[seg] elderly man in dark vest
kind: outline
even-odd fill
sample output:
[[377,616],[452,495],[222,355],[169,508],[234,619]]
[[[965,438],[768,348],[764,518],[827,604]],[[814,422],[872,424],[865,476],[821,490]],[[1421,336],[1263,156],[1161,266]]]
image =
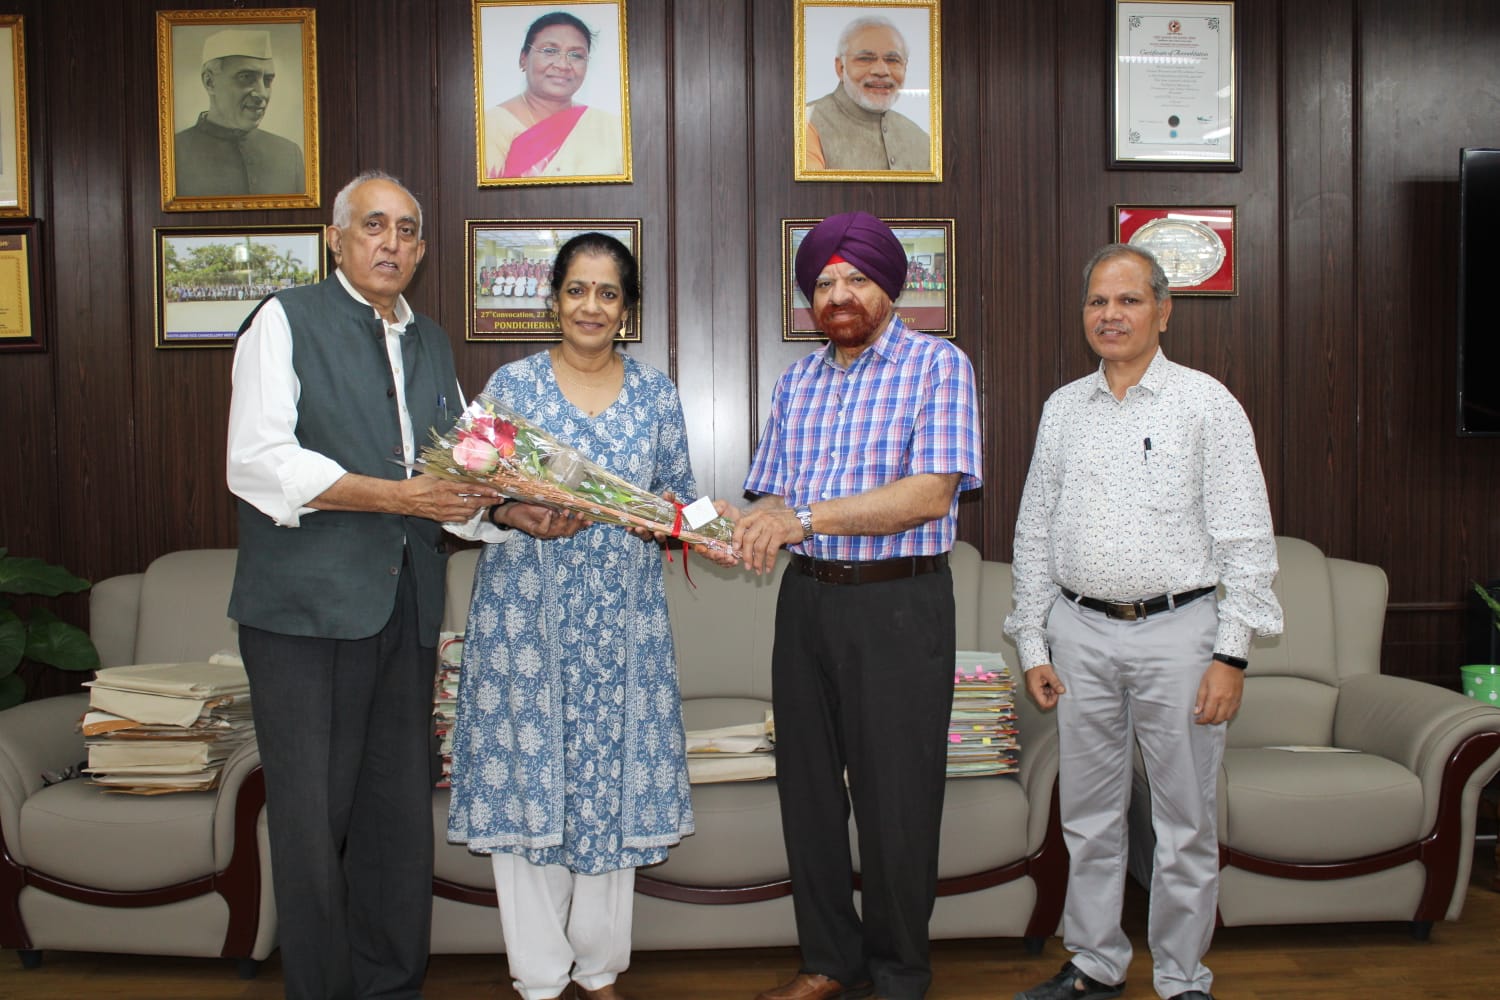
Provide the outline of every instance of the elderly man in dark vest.
[[841,33],[834,65],[841,84],[830,94],[809,103],[805,135],[807,170],[858,170],[925,171],[931,170],[931,137],[914,122],[893,109],[906,77],[909,52],[906,41],[891,21],[881,16],[856,17]]
[[384,173],[368,171],[339,192],[327,236],[338,270],[320,284],[284,290],[264,301],[243,327],[235,353],[228,439],[227,483],[239,499],[239,552],[229,614],[238,624],[267,789],[267,814],[287,997],[419,998],[429,944],[432,852],[429,725],[436,639],[442,611],[446,554],[439,522],[463,521],[492,498],[488,492],[409,473],[404,466],[431,426],[447,431],[461,407],[448,336],[430,320],[412,312],[402,295],[424,253],[419,204],[403,186]]

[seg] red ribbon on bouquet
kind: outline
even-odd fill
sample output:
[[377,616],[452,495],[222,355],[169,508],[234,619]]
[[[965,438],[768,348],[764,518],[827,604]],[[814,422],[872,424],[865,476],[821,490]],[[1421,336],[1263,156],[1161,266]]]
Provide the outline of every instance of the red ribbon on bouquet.
[[[675,511],[674,523],[669,534],[672,538],[680,539],[683,523],[683,512],[685,504],[672,500]],[[683,569],[685,577],[690,586],[696,589],[696,584],[692,581],[688,565],[688,553],[692,546],[688,543],[683,543],[684,561]],[[670,548],[667,548],[667,557],[669,562],[673,562]]]

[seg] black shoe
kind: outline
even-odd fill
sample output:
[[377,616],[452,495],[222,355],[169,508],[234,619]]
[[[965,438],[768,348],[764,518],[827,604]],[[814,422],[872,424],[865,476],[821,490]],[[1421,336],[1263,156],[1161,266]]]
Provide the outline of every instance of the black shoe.
[[1199,990],[1191,990],[1174,995],[1170,1000],[1214,1000],[1210,993]]
[[1125,988],[1124,982],[1114,985],[1101,983],[1082,972],[1070,962],[1065,963],[1057,975],[1030,990],[1015,994],[1014,1000],[1106,1000],[1120,996]]

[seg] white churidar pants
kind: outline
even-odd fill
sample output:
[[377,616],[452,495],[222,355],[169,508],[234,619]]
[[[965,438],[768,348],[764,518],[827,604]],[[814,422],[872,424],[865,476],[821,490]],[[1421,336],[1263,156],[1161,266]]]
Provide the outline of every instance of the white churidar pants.
[[1148,930],[1156,991],[1165,998],[1190,990],[1210,991],[1213,975],[1203,962],[1215,926],[1219,867],[1216,806],[1217,778],[1225,743],[1225,725],[1197,725],[1192,717],[1199,685],[1211,659],[1217,627],[1216,598],[1209,596],[1141,621],[1116,620],[1059,597],[1049,615],[1047,631],[1054,667],[1066,690],[1057,705],[1060,751],[1060,812],[1071,867],[1063,921],[1064,943],[1077,967],[1100,982],[1124,982],[1133,951],[1120,923],[1127,855],[1126,815],[1131,793],[1132,739],[1139,742],[1150,786],[1155,844]]
[[560,996],[571,979],[591,991],[612,983],[630,962],[635,868],[626,868],[597,875],[577,874],[560,865],[537,866],[512,853],[500,851],[491,854],[503,934],[513,985],[523,1000],[538,1000]]

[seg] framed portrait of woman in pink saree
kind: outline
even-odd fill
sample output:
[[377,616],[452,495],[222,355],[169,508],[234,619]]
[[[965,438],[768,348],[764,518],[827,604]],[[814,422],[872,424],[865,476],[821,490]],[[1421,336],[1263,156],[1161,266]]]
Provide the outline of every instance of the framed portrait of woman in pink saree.
[[533,0],[473,0],[477,176],[479,187],[491,186],[629,182],[632,178],[625,0],[576,0],[564,3],[538,3]]

